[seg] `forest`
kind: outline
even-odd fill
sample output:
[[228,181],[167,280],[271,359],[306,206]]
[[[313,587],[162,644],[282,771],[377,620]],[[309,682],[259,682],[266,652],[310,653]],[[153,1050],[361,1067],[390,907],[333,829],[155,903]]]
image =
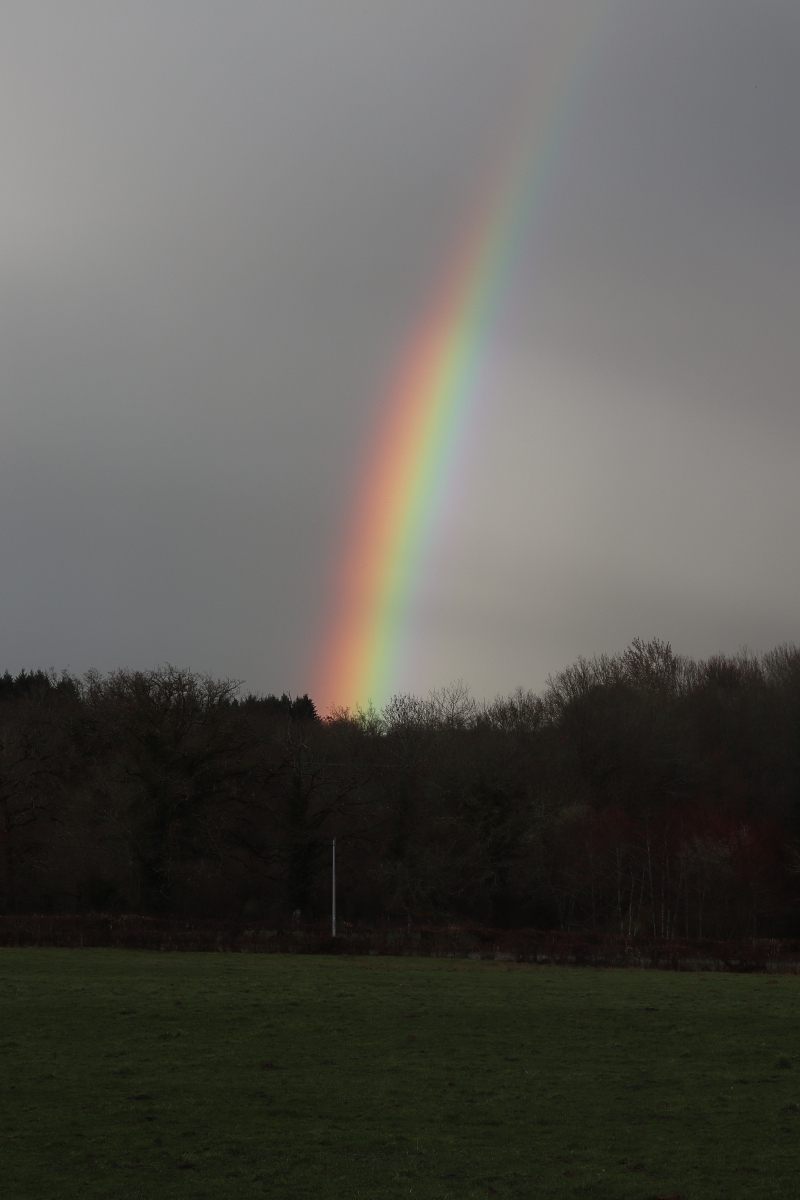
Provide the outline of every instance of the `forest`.
[[0,677],[0,913],[130,913],[314,921],[330,912],[331,840],[336,837],[339,917],[368,925],[475,922],[502,928],[593,930],[627,936],[739,938],[800,935],[800,648],[789,644],[759,656],[746,652],[697,661],[675,654],[664,641],[636,641],[622,654],[580,660],[549,679],[541,694],[523,690],[480,704],[460,682],[422,698],[397,695],[381,711],[335,711],[322,719],[308,697],[243,695],[240,684],[172,666],[77,676],[36,671]]

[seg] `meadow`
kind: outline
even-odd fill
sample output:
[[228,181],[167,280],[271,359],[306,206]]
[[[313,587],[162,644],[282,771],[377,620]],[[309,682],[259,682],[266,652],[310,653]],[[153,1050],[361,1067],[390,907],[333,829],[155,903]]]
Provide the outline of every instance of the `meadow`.
[[395,1197],[581,1196],[611,1198],[796,1196],[800,1122],[800,977],[557,967],[434,959],[8,948],[0,950],[0,1177],[5,1200],[64,1200],[68,1198]]

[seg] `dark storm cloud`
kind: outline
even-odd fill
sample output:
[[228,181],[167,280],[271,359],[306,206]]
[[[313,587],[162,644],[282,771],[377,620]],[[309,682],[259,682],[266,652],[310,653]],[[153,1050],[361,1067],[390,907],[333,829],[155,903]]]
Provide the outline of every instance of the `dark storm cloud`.
[[533,683],[574,653],[616,648],[634,636],[662,635],[697,653],[794,636],[793,466],[797,432],[798,115],[800,26],[795,5],[763,3],[620,4],[598,21],[596,4],[423,0],[297,3],[7,6],[2,17],[0,303],[1,665],[143,666],[166,659],[245,678],[253,687],[304,690],[340,527],[389,365],[400,351],[485,172],[518,116],[521,95],[533,108],[580,84],[520,268],[504,367],[450,517],[443,565],[418,595],[405,685],[420,689],[461,674],[480,692]]
[[569,330],[581,322],[588,352],[614,369],[640,370],[647,378],[657,371],[673,381],[682,377],[688,391],[749,402],[758,390],[768,402],[782,398],[787,413],[788,390],[797,382],[796,293],[800,248],[800,145],[796,64],[800,46],[800,18],[794,5],[711,4],[630,6],[618,28],[570,146],[571,161],[560,184],[561,222],[569,237],[556,238],[550,267],[556,293],[560,283],[572,320],[555,304],[549,330],[555,338],[568,336],[571,355],[578,347]]
[[[800,447],[798,300],[800,269],[800,147],[798,140],[800,20],[796,6],[732,4],[622,6],[577,108],[530,238],[527,299],[509,319],[521,361],[521,381],[509,390],[474,467],[481,497],[469,496],[471,545],[451,539],[450,591],[441,584],[440,611],[471,609],[474,641],[497,645],[496,623],[508,622],[508,642],[521,647],[521,681],[582,653],[622,648],[634,635],[670,637],[680,649],[700,654],[797,638],[798,545],[795,525],[800,497],[794,466]],[[482,546],[488,560],[466,581]],[[498,556],[497,530],[513,531]]]

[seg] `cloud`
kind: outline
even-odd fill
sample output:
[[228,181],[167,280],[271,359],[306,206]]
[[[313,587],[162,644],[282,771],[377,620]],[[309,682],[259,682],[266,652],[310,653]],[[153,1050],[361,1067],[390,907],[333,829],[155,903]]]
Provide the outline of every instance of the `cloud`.
[[466,0],[275,2],[258,4],[168,3],[37,5],[6,9],[0,22],[0,204],[1,508],[0,648],[8,666],[116,667],[172,659],[269,689],[306,690],[348,504],[389,371],[410,334],[480,183],[518,119],[521,96],[534,109],[564,88],[575,98],[520,268],[501,340],[495,393],[485,402],[482,444],[466,455],[444,522],[449,547],[415,596],[404,685],[416,690],[463,675],[479,693],[541,681],[558,655],[617,649],[635,635],[672,637],[697,654],[792,637],[798,355],[795,294],[800,240],[796,135],[800,25],[794,3],[611,4],[587,46],[587,22],[597,4]]

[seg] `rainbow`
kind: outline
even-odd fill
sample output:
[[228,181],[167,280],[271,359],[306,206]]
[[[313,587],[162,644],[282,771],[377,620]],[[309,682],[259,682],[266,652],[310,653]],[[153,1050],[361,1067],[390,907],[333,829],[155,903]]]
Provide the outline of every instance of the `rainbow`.
[[543,136],[518,142],[466,230],[388,387],[379,425],[356,496],[345,546],[337,564],[333,603],[311,694],[321,709],[357,709],[385,703],[391,693],[403,649],[406,618],[471,416],[481,396],[491,347],[516,265],[521,256],[570,103],[566,96],[546,120]]

